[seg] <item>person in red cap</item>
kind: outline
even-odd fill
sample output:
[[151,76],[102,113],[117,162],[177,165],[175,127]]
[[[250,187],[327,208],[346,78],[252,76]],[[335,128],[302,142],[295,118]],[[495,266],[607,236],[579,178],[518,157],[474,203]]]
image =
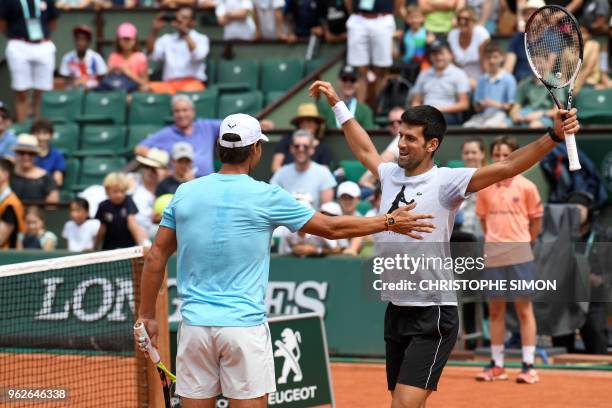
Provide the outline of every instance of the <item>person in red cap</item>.
[[59,70],[59,74],[67,80],[67,87],[83,89],[93,89],[97,87],[99,79],[107,73],[107,66],[102,56],[96,52],[89,48],[92,37],[92,32],[91,28],[85,25],[79,25],[73,28],[73,34],[75,45],[75,49],[64,55]]
[[[134,91],[146,86],[148,82],[148,64],[146,55],[138,50],[137,31],[136,27],[130,22],[124,22],[117,28],[115,48],[115,51],[111,53],[108,59],[108,67],[110,75],[101,84],[102,88],[106,89],[108,84],[113,89],[122,89],[129,92]],[[116,81],[111,84],[109,80]],[[118,85],[113,86],[113,83]]]

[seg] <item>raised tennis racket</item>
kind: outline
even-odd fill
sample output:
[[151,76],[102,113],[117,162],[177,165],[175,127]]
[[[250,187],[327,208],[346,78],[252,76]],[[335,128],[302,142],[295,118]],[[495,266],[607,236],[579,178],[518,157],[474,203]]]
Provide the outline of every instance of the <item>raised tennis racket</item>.
[[[548,5],[537,10],[527,21],[524,38],[526,54],[533,73],[545,86],[559,109],[564,108],[552,90],[564,88],[569,86],[566,109],[570,110],[572,106],[574,84],[582,64],[584,44],[578,21],[572,14],[562,7],[554,5]],[[579,160],[574,134],[565,134],[565,140],[568,153],[570,171],[580,170],[581,166]]]
[[179,400],[174,396],[174,389],[176,378],[164,365],[156,348],[152,346],[149,336],[142,322],[137,322],[134,326],[134,334],[141,349],[146,352],[156,367],[160,376],[164,395],[165,405],[166,408],[174,408],[180,406]]

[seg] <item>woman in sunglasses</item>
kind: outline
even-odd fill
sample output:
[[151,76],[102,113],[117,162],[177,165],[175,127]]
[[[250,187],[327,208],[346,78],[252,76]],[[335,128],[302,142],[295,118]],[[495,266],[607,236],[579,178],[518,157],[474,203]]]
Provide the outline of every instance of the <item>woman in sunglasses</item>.
[[25,202],[36,202],[55,203],[59,201],[59,192],[56,184],[51,174],[42,168],[35,166],[35,160],[40,151],[39,143],[35,136],[28,134],[22,134],[18,136],[16,145],[12,148],[15,153],[15,167],[13,175],[10,182],[11,188],[20,199]]

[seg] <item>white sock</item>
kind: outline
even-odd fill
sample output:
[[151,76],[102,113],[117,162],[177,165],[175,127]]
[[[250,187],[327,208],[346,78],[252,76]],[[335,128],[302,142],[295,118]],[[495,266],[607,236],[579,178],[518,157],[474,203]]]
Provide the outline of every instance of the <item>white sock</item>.
[[527,364],[534,365],[535,351],[536,346],[522,346],[522,361],[526,363]]
[[504,367],[504,346],[503,344],[501,345],[491,345],[492,358],[494,362],[495,365],[499,367]]

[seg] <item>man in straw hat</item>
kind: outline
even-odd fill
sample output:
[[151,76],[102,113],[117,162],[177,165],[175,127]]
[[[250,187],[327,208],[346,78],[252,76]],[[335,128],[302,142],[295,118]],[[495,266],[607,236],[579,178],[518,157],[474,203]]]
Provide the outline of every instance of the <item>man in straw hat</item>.
[[147,234],[147,236],[153,236],[157,229],[154,223],[160,221],[154,219],[153,208],[156,195],[156,191],[161,179],[165,176],[168,165],[169,159],[168,153],[162,149],[150,148],[145,156],[137,155],[136,160],[140,166],[140,173],[137,178],[137,182],[132,194],[132,198],[138,209],[135,219],[138,224]]
[[[315,137],[315,151],[313,157],[313,161],[328,167],[332,159],[331,152],[328,146],[320,142],[324,135],[324,129],[325,119],[320,115],[316,104],[312,103],[299,104],[295,117],[292,118],[290,122],[296,129],[301,129],[308,130]],[[275,149],[271,167],[272,173],[274,173],[282,166],[293,162],[294,158],[290,151],[290,147],[292,143],[292,133],[284,136],[277,145]]]
[[183,302],[181,308],[182,319],[177,352],[177,376],[176,391],[182,398],[182,407],[214,407],[217,395],[221,393],[229,399],[232,407],[267,407],[267,393],[275,392],[274,359],[264,300],[269,271],[270,241],[274,229],[283,225],[293,232],[300,231],[333,239],[365,235],[387,230],[419,238],[418,234],[431,232],[434,226],[426,220],[430,215],[412,213],[410,205],[389,214],[375,217],[326,216],[302,205],[290,194],[279,187],[252,179],[249,175],[262,157],[262,142],[268,141],[256,119],[244,114],[235,114],[224,118],[217,147],[222,166],[221,171],[182,184],[165,210],[155,242],[145,262],[141,285],[142,291],[139,320],[144,323],[154,346],[157,338],[157,324],[155,320],[155,304],[168,259],[176,251],[178,255],[177,286]]
[[16,154],[15,159],[15,170],[11,182],[11,187],[13,190],[22,201],[33,201],[51,203],[57,203],[59,200],[59,192],[56,184],[51,174],[42,168],[35,166],[35,159],[39,154],[40,150],[38,140],[36,137],[30,134],[20,134],[17,139],[17,143],[12,148]]

